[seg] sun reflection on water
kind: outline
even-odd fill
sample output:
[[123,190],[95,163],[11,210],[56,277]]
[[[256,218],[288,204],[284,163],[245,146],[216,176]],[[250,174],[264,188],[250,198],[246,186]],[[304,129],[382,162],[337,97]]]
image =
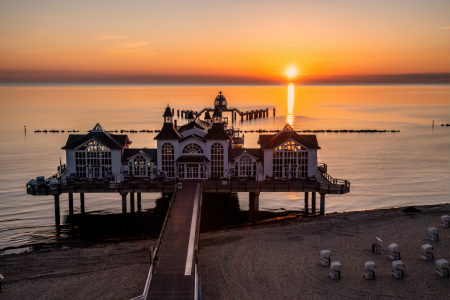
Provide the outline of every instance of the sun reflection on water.
[[287,109],[286,122],[290,124],[293,128],[294,126],[294,101],[295,103],[294,94],[294,84],[292,83],[291,82],[288,86],[288,90]]

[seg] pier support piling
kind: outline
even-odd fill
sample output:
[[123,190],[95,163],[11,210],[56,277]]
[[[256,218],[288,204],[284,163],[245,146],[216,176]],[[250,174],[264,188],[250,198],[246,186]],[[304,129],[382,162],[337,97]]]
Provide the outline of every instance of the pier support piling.
[[141,204],[141,193],[137,193],[137,211],[140,212],[141,212],[142,209]]
[[80,209],[82,214],[86,213],[85,212],[85,200],[84,193],[80,193]]
[[73,193],[68,193],[69,211],[69,215],[73,215],[74,210],[73,209]]
[[322,194],[321,192],[320,197],[320,215],[325,215],[325,194]]
[[121,193],[122,199],[122,213],[125,214],[127,213],[127,206],[126,199],[127,193]]
[[273,114],[274,118],[276,114],[275,112],[276,112],[274,107],[273,109]]
[[249,207],[250,219],[252,223],[256,223],[258,219],[259,205],[259,197],[260,193],[254,192],[250,192],[249,195]]
[[305,214],[307,217],[309,213],[309,206],[308,202],[309,194],[308,192],[305,192],[304,204],[304,208]]
[[311,202],[312,209],[311,207],[312,211],[313,212],[311,212],[314,217],[316,214],[316,192],[312,192],[312,204]]
[[134,214],[135,210],[134,192],[130,193],[130,213]]
[[59,226],[60,224],[60,207],[59,194],[55,194],[57,195],[54,195],[54,199],[55,217],[55,222],[56,226]]

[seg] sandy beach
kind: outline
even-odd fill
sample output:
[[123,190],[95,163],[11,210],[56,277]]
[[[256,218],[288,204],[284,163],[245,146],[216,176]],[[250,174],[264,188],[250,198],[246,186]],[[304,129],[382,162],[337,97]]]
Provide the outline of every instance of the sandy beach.
[[[450,230],[440,227],[440,215],[450,214],[450,204],[415,207],[422,212],[408,213],[401,208],[333,214],[321,217],[297,218],[248,226],[244,226],[202,233],[200,242],[199,267],[202,283],[202,299],[330,299],[361,299],[403,299],[450,299],[450,278],[440,278],[434,273],[435,262],[421,260],[420,246],[429,242],[434,246],[434,259],[444,258],[450,261]],[[149,266],[148,249],[156,240],[145,240],[114,243],[60,245],[41,251],[0,257],[0,272],[5,276],[0,299],[130,299],[142,294]],[[387,246],[394,242],[400,245],[401,259],[406,266],[404,279],[394,279],[391,274],[391,261],[388,256]],[[332,261],[340,261],[342,265],[341,279],[335,281],[328,278],[328,268],[319,264],[319,251],[328,248],[332,253]],[[372,260],[377,264],[375,281],[364,280],[363,262]],[[430,242],[426,239],[426,228],[438,227],[441,240],[437,242]],[[381,254],[373,254],[370,247],[378,235],[384,242]]]

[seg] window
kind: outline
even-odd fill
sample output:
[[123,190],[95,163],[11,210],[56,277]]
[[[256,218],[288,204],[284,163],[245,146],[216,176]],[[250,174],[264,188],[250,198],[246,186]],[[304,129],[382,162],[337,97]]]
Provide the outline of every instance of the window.
[[87,144],[83,146],[76,150],[75,154],[75,158],[76,174],[81,178],[87,178],[90,176],[93,178],[106,178],[106,172],[110,172],[112,169],[112,165],[111,154],[110,149],[102,145],[95,141],[92,141]]
[[223,146],[219,143],[214,143],[211,148],[211,176],[214,177],[223,177],[224,165],[223,167],[224,155],[224,151]]
[[306,178],[308,174],[308,151],[302,149],[300,145],[291,140],[281,145],[274,149],[273,156],[273,176],[277,178],[282,178],[290,176],[295,177],[302,178]]
[[164,143],[162,147],[162,171],[166,172],[167,177],[171,177],[171,178],[175,177],[174,170],[175,172],[174,163],[174,146],[170,143]]
[[147,163],[145,158],[141,156],[137,156],[134,160],[132,165],[133,169],[134,170],[131,170],[135,176],[146,176],[147,167]]
[[203,153],[203,149],[197,144],[193,143],[189,143],[191,144],[186,145],[183,150],[182,153],[185,154],[185,153],[190,154],[196,154]]
[[256,174],[256,162],[253,162],[251,158],[247,156],[245,156],[238,160],[238,169],[237,167],[238,172],[238,176],[255,176]]

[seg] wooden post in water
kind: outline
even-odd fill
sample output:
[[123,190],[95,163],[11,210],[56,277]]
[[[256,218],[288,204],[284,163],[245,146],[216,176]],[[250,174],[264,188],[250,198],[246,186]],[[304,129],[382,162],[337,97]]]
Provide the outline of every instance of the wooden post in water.
[[258,219],[259,203],[259,197],[260,193],[258,192],[249,192],[249,210],[250,220],[252,223],[256,223]]
[[69,207],[69,215],[73,215],[73,193],[68,193]]
[[122,199],[122,213],[125,214],[127,213],[127,206],[126,199],[127,193],[121,193]]
[[325,194],[320,193],[320,215],[325,215]]
[[80,209],[82,214],[86,213],[85,212],[85,200],[84,193],[80,193]]
[[54,200],[55,216],[55,222],[56,226],[59,226],[60,224],[60,211],[59,194],[55,194],[54,196]]
[[141,194],[139,191],[137,194],[137,211],[140,212],[141,212]]
[[305,214],[307,217],[309,213],[309,206],[308,202],[309,194],[308,192],[305,192],[304,204],[304,208]]
[[275,108],[273,108],[273,114],[274,118],[276,114],[275,112]]
[[316,212],[316,192],[312,192],[312,215],[315,216]]
[[130,193],[130,211],[133,215],[135,211],[134,193],[134,192]]

